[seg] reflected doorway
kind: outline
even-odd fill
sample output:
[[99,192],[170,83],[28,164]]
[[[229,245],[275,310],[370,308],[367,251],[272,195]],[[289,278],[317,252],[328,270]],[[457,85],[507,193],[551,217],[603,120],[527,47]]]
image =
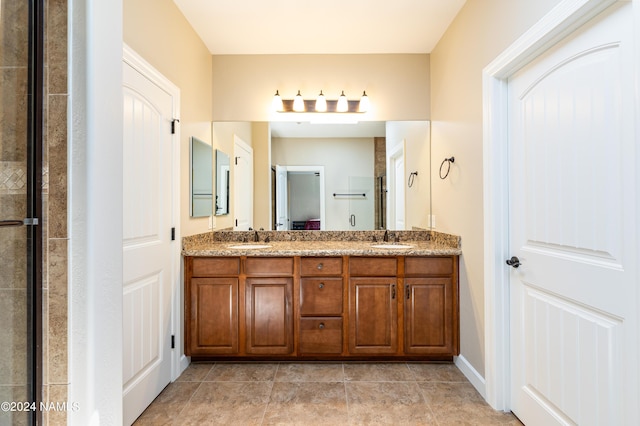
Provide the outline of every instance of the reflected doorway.
[[274,230],[326,230],[325,213],[325,199],[324,166],[283,166],[277,165],[273,168],[275,180],[275,200],[273,204],[275,208],[273,216],[275,220],[272,226]]

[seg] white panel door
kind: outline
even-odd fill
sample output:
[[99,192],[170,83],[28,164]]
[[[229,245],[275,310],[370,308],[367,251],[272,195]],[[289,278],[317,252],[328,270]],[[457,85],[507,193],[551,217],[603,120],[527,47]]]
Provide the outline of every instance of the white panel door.
[[389,190],[387,193],[388,201],[388,228],[396,230],[404,230],[406,225],[405,220],[405,143],[404,139],[399,145],[390,152],[387,161],[387,179]]
[[637,361],[635,357],[638,334],[634,312],[638,255],[636,241],[637,204],[633,112],[633,71],[630,42],[631,4],[609,9],[519,72],[509,82],[510,116],[510,253],[520,259],[521,266],[511,269],[511,387],[512,411],[527,425],[577,424],[584,425],[629,425],[629,415],[637,403]]
[[131,424],[171,380],[171,308],[172,252],[171,234],[172,218],[172,147],[171,124],[173,105],[172,96],[149,80],[142,74],[125,62],[123,66],[124,122],[123,149],[124,180],[123,195],[123,273],[123,394],[124,424]]
[[276,230],[289,230],[289,211],[288,188],[288,171],[286,166],[276,165]]
[[235,224],[234,229],[240,231],[247,230],[252,227],[253,219],[253,151],[251,147],[239,137],[234,135],[234,194],[233,192]]

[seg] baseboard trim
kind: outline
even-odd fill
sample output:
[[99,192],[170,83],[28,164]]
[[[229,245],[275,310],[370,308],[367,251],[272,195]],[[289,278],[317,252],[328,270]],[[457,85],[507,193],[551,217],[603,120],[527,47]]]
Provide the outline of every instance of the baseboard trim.
[[454,357],[454,363],[463,374],[480,394],[482,398],[486,400],[486,384],[485,380],[472,365],[468,362],[464,356],[460,355],[461,356]]

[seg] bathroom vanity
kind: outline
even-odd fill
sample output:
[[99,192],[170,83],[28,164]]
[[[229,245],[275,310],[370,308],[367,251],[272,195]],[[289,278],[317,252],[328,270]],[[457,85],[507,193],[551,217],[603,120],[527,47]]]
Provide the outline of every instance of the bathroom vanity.
[[249,233],[219,232],[187,239],[183,243],[185,270],[185,354],[196,359],[298,359],[321,360],[366,359],[406,359],[451,360],[459,351],[458,262],[460,251],[458,238],[428,231],[401,231],[393,234],[392,240],[399,239],[400,243],[387,243],[379,231],[342,232],[294,231]]

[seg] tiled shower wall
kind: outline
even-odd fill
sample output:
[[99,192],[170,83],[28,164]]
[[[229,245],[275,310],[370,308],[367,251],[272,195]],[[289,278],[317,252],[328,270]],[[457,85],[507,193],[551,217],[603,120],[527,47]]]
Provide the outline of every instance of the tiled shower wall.
[[[27,124],[28,59],[26,44],[28,33],[24,27],[28,14],[28,1],[1,1],[0,6],[0,200],[0,219],[26,218],[26,162],[27,154],[25,145]],[[26,364],[27,338],[26,235],[24,227],[2,228],[2,239],[0,245],[0,401],[24,401],[27,397],[27,373]],[[25,424],[27,417],[26,413],[0,411],[0,424]]]
[[[67,402],[68,378],[67,324],[68,312],[67,290],[68,284],[67,266],[68,262],[67,191],[67,105],[68,101],[67,78],[67,0],[46,0],[45,47],[45,73],[46,109],[43,172],[44,176],[43,207],[45,218],[43,241],[44,264],[43,269],[43,309],[44,313],[43,336],[43,400],[51,402]],[[45,424],[62,425],[66,423],[66,413],[53,411],[43,416]]]
[[[66,402],[68,384],[67,355],[67,259],[68,255],[67,206],[67,0],[45,0],[45,124],[43,162],[43,304],[43,401]],[[29,2],[18,0],[5,0],[0,3],[1,11],[0,47],[2,51],[0,67],[0,118],[2,122],[0,138],[0,160],[3,164],[0,180],[0,218],[26,218],[26,152],[24,148],[27,128],[28,53],[27,46],[28,30],[26,26]],[[3,264],[3,270],[0,274],[0,322],[2,326],[2,343],[0,349],[0,377],[10,377],[12,383],[0,383],[0,401],[25,401],[27,373],[24,359],[26,351],[26,246],[21,242],[0,248],[0,257],[13,260]],[[44,424],[61,425],[66,423],[66,412],[52,412],[43,414]],[[3,232],[24,233],[24,228],[7,228]],[[12,422],[17,425],[25,421],[27,417],[14,417]],[[4,335],[8,332],[13,342],[24,342],[24,345],[8,343]],[[20,200],[17,204],[11,198]]]

